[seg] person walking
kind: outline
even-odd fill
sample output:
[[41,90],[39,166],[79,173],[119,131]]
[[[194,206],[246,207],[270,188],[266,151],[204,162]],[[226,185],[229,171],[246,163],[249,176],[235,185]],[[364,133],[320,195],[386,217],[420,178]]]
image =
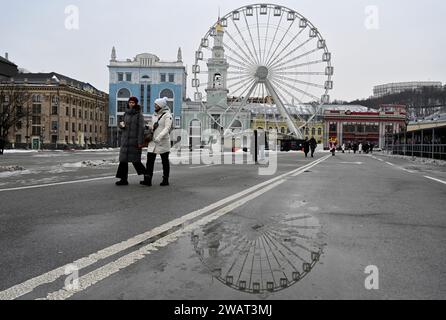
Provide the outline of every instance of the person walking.
[[310,144],[307,136],[305,140],[303,143],[303,148],[305,155],[306,158],[308,158],[308,154],[310,151]]
[[354,154],[356,154],[358,150],[358,146],[357,142],[354,142],[353,144],[353,148],[352,146]]
[[370,143],[370,152],[372,155],[375,147],[374,143]]
[[146,170],[141,161],[142,150],[144,141],[144,118],[136,97],[131,97],[128,102],[128,106],[124,116],[123,121],[119,123],[119,128],[121,132],[121,143],[119,161],[120,162],[116,176],[120,181],[116,182],[117,186],[128,186],[128,163],[131,162],[136,170],[138,175],[144,175]]
[[167,103],[168,99],[165,98],[155,100],[155,119],[157,120],[153,127],[153,140],[148,145],[147,165],[147,169],[144,177],[144,181],[141,181],[141,184],[147,186],[152,186],[152,181],[155,161],[157,155],[161,155],[163,170],[163,180],[160,186],[169,186],[170,168],[170,163],[169,158],[171,147],[171,140],[170,133],[172,128],[173,122],[171,113]]
[[317,146],[317,142],[314,137],[312,137],[309,142],[310,147],[311,151],[311,157],[314,158],[314,154],[316,150]]
[[364,144],[360,143],[358,149],[359,154],[362,154],[363,149],[363,145]]
[[342,153],[345,154],[346,147],[345,143],[343,143],[341,149],[342,149]]

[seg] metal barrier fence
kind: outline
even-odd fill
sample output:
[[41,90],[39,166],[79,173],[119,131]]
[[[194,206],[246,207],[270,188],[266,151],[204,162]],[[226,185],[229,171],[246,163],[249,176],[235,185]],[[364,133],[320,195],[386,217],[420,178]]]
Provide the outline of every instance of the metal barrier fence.
[[416,157],[427,158],[439,160],[446,160],[446,144],[398,144],[394,145],[387,146],[386,150],[389,154],[409,156]]

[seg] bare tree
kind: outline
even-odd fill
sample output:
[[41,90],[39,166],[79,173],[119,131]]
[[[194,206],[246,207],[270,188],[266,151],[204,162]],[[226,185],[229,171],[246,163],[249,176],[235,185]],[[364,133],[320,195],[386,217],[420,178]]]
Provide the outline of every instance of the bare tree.
[[8,141],[8,136],[12,128],[18,125],[24,117],[28,118],[30,115],[30,111],[28,106],[32,96],[25,86],[18,85],[10,83],[0,83],[0,155],[4,154],[4,149]]

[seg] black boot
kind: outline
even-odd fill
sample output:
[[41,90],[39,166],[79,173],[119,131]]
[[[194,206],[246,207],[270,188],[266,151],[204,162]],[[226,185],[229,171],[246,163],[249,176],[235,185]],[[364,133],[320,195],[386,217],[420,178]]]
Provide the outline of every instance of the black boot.
[[159,185],[162,186],[169,186],[169,183],[168,178],[164,177],[163,176],[163,180],[161,184]]
[[116,186],[128,186],[129,184],[127,180],[121,179],[120,181],[116,182]]
[[146,186],[150,187],[151,185],[152,187],[152,176],[144,175],[144,181],[141,181],[140,184]]

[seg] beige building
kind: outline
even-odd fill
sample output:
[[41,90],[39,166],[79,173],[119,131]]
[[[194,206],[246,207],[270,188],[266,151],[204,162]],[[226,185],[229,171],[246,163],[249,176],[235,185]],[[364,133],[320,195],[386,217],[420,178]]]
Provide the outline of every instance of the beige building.
[[30,97],[22,108],[29,111],[27,116],[15,127],[10,129],[9,143],[18,148],[27,146],[37,149],[43,144],[45,148],[60,149],[67,147],[104,147],[107,143],[108,109],[108,95],[98,90],[89,84],[78,81],[56,73],[21,73],[12,78],[9,83],[2,85],[25,87]]

